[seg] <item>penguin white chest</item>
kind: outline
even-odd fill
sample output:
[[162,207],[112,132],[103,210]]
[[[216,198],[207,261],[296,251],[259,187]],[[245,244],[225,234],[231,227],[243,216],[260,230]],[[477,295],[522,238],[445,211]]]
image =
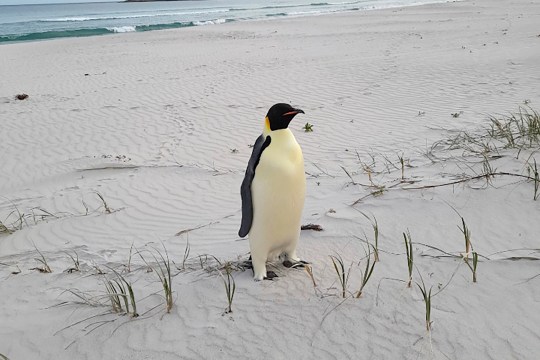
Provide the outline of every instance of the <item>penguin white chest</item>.
[[252,185],[253,209],[253,224],[249,235],[252,252],[265,253],[267,258],[279,255],[284,252],[290,257],[296,259],[296,246],[300,233],[302,209],[304,205],[306,184],[302,151],[289,128],[270,132],[271,144],[262,152]]

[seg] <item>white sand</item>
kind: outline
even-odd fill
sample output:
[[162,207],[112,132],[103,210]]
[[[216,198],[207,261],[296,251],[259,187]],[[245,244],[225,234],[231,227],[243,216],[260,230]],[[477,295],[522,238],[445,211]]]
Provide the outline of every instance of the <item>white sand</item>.
[[[496,177],[489,187],[484,180],[421,190],[405,189],[455,181],[460,175],[481,173],[481,156],[462,158],[463,148],[452,152],[437,146],[430,159],[424,155],[436,141],[453,137],[458,129],[480,133],[489,116],[514,111],[527,99],[533,108],[540,109],[540,3],[531,1],[480,0],[388,10],[201,27],[178,30],[4,45],[0,46],[0,220],[16,232],[0,235],[0,353],[11,359],[333,359],[536,359],[540,351],[540,276],[538,241],[540,201],[533,201],[534,184],[509,176]],[[321,224],[323,232],[303,231],[298,255],[312,262],[317,290],[305,272],[277,267],[278,281],[253,282],[251,270],[233,272],[237,285],[232,314],[222,316],[227,300],[220,275],[200,269],[198,255],[210,254],[225,262],[246,258],[249,243],[236,237],[240,221],[239,189],[252,144],[260,132],[267,109],[276,102],[289,102],[305,110],[291,126],[304,152],[309,181],[303,222]],[[342,301],[329,255],[342,254],[347,266],[354,260],[350,292],[357,290],[365,260],[361,238],[374,239],[370,224],[356,209],[375,216],[380,226],[380,258],[361,298]],[[111,307],[77,304],[70,290],[103,300],[103,280],[95,265],[114,278],[113,267],[133,283],[140,315],[137,319],[109,313]],[[140,257],[134,254],[129,274],[126,270],[131,244],[151,260],[145,249],[164,248],[180,269],[188,237],[191,248],[186,270],[173,270],[174,308],[166,315],[156,272],[149,272]],[[447,284],[432,300],[432,332],[427,334],[420,290],[387,278],[408,279],[402,234],[409,229],[413,240],[416,269],[412,279],[420,282],[419,272],[434,293]],[[500,150],[500,158],[489,157],[492,168],[526,176],[527,161],[539,160],[537,146],[531,150]],[[482,255],[476,285],[471,282],[471,272],[459,257],[446,257],[422,243],[455,255],[465,250],[458,211],[466,220],[475,250]],[[350,204],[377,189],[354,184],[340,167],[345,167],[358,183],[370,184],[358,157],[368,164],[375,155],[373,182],[389,189],[380,196],[369,196],[352,208]],[[31,269],[39,265],[34,245],[46,256],[54,273],[43,274]],[[81,272],[62,272],[73,265],[66,252],[81,259]],[[406,158],[405,178],[414,184],[400,182],[398,154]],[[96,192],[102,195],[113,212],[107,215]],[[24,92],[31,96],[25,101],[14,100],[13,95]],[[311,134],[302,130],[305,121],[315,125]],[[17,222],[15,209],[24,214],[25,223]],[[180,231],[204,225],[198,229],[175,236]]]

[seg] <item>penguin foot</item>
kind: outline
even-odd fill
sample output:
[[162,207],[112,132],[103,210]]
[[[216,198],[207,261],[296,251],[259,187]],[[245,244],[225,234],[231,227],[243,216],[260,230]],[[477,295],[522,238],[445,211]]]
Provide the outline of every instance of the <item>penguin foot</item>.
[[288,259],[283,262],[283,265],[288,268],[304,268],[306,264],[307,265],[310,263],[303,260],[301,260],[294,262],[292,262],[292,261]]
[[266,277],[262,278],[265,280],[273,280],[273,279],[278,277],[278,276],[275,272],[271,271],[267,271],[267,273]]

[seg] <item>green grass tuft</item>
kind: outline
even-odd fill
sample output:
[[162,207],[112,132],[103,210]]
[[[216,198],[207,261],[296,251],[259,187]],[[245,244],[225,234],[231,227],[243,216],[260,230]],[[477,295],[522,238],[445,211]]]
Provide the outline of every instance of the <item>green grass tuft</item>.
[[540,190],[539,192],[540,186],[540,178],[537,166],[536,160],[537,159],[533,158],[533,164],[528,163],[528,165],[527,170],[529,174],[528,176],[532,178],[534,183],[534,193],[533,200],[536,201],[540,195]]
[[219,273],[222,279],[224,284],[227,297],[228,306],[225,311],[225,315],[226,314],[232,313],[232,305],[235,293],[236,287],[235,281],[232,275],[232,266],[228,261],[224,266],[226,278],[220,270]]
[[182,269],[185,270],[185,265],[187,260],[188,260],[190,252],[190,249],[189,238],[187,238],[186,243],[186,245],[183,258],[182,265]]
[[531,147],[540,142],[540,114],[529,107],[520,107],[517,113],[511,114],[509,116],[498,118],[493,116],[490,118],[491,124],[490,135],[497,139],[505,142],[504,148],[524,148]]
[[335,271],[341,286],[341,292],[344,299],[347,295],[348,283],[350,275],[351,267],[347,270],[344,264],[342,257],[338,253],[336,256],[330,255],[331,260],[332,260]]
[[408,272],[408,276],[407,287],[411,288],[412,280],[412,276],[414,264],[414,259],[412,243],[411,236],[409,230],[407,230],[407,233],[403,232],[404,241],[406,252],[407,262]]
[[417,281],[416,283],[422,294],[423,299],[425,306],[425,321],[426,329],[429,333],[430,332],[432,327],[431,314],[431,307],[432,291],[432,287],[430,287],[428,291],[422,277],[420,276],[421,280],[421,284],[420,285]]
[[464,258],[468,258],[472,246],[471,243],[471,233],[465,222],[464,218],[462,217],[461,216],[462,223],[462,227],[458,227],[464,236],[465,244],[465,249]]
[[40,256],[39,258],[35,258],[35,260],[42,264],[42,266],[31,269],[32,270],[38,270],[39,272],[46,273],[52,273],[52,270],[48,264],[47,260],[34,243],[34,246],[36,250]]
[[74,251],[75,256],[74,256],[67,252],[65,252],[69,257],[72,261],[74,265],[73,266],[73,267],[67,269],[66,272],[70,273],[75,272],[80,272],[80,263],[79,258],[77,252]]
[[98,192],[96,192],[96,194],[100,199],[102,201],[105,213],[110,214],[113,212],[109,206],[108,205],[103,196]]
[[361,284],[359,289],[356,294],[356,298],[362,297],[361,296],[364,288],[368,282],[373,272],[376,262],[374,258],[372,263],[371,257],[370,244],[368,244],[368,250],[366,256],[366,264],[365,268],[363,272],[361,270]]
[[313,125],[308,122],[307,121],[303,128],[304,131],[307,132],[313,132]]
[[113,312],[120,313],[125,313],[133,317],[137,317],[139,316],[137,312],[136,301],[132,285],[119,273],[113,269],[111,269],[117,277],[111,280],[107,279],[105,281],[106,292],[111,304]]
[[357,211],[361,214],[369,221],[372,227],[374,235],[374,245],[372,245],[374,253],[374,261],[377,262],[379,261],[379,249],[378,245],[379,241],[379,226],[377,220],[375,216],[372,216],[372,218],[363,212],[358,210]]
[[139,254],[142,259],[157,275],[162,285],[165,300],[166,310],[167,313],[170,313],[174,303],[172,293],[173,293],[172,288],[171,262],[169,258],[168,253],[165,247],[163,246],[165,257],[158,249],[154,249],[158,256],[151,252],[150,253],[154,259],[156,264],[155,266],[150,266],[146,260],[139,251]]

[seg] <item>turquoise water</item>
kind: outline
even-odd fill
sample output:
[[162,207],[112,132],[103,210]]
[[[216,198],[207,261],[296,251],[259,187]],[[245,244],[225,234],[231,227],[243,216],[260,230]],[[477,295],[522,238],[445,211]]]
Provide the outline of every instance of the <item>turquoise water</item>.
[[243,21],[298,16],[304,16],[345,11],[359,11],[371,9],[413,5],[423,3],[443,2],[445,0],[384,0],[332,1],[326,2],[314,0],[303,1],[299,0],[253,1],[202,0],[198,1],[182,1],[127,3],[123,2],[64,4],[0,6],[0,43],[49,39],[65,37],[89,36],[138,31],[147,31],[205,25],[214,25],[234,21]]

